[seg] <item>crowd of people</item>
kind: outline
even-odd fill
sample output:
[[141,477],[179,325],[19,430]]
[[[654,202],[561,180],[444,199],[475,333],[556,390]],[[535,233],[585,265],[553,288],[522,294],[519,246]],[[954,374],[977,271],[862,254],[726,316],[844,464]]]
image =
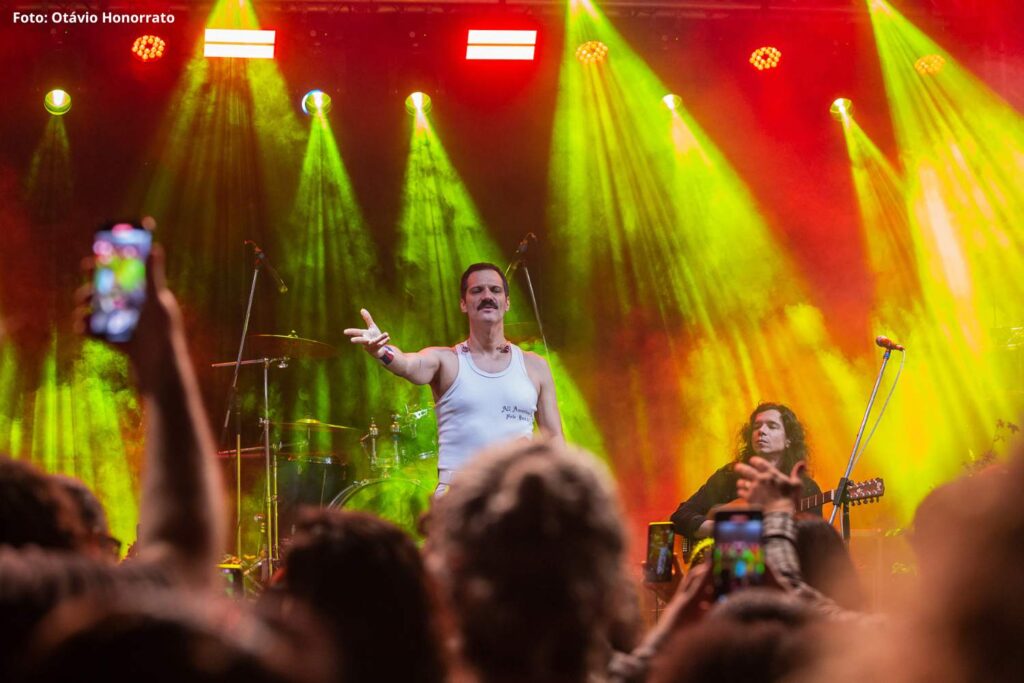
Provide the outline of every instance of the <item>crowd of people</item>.
[[[42,472],[26,462],[0,456],[0,681],[263,681],[304,683],[370,681],[581,683],[593,681],[712,682],[874,678],[909,682],[1018,680],[1024,668],[1024,651],[1015,641],[1024,634],[1023,513],[1014,503],[1024,470],[1021,453],[999,468],[937,489],[920,508],[913,538],[919,570],[904,605],[869,614],[843,544],[820,518],[797,515],[797,500],[808,488],[800,466],[752,454],[733,466],[739,496],[762,510],[766,583],[716,600],[709,564],[696,564],[669,589],[661,620],[644,632],[627,558],[625,525],[612,478],[599,460],[556,439],[519,440],[487,448],[458,471],[423,523],[426,541],[422,548],[388,521],[345,510],[308,510],[300,521],[278,577],[255,601],[228,598],[215,567],[225,539],[224,507],[215,454],[176,302],[162,281],[162,254],[155,249],[147,275],[149,295],[134,338],[126,347],[146,412],[146,448],[137,551],[120,563],[100,503],[80,482]],[[372,337],[389,363],[400,355],[377,330]],[[684,522],[695,535],[706,521],[702,513]],[[772,437],[764,436],[761,454],[768,453]]]

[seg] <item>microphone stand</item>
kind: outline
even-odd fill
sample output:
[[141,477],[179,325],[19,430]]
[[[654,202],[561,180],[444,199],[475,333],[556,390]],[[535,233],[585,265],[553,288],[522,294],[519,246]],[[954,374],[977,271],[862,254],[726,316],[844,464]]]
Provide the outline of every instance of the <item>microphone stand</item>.
[[543,328],[542,322],[530,274],[525,259],[521,259],[520,263],[526,278],[526,282],[538,328],[544,348],[546,358],[550,361],[550,354],[545,334]]
[[233,372],[233,378],[229,393],[228,405],[223,423],[220,442],[223,446],[232,414],[233,412],[235,417],[235,451],[236,525],[235,536],[236,556],[241,561],[242,553],[242,515],[241,492],[241,439],[240,406],[238,399],[238,385],[239,373],[250,321],[256,286],[259,274],[263,266],[262,261],[257,257],[254,262],[253,276],[243,321],[242,332]]
[[849,511],[850,505],[847,494],[850,478],[869,416],[876,398],[882,377],[892,352],[892,348],[886,348],[881,366],[875,382],[861,423],[856,436],[855,441],[845,472],[837,485],[835,490],[834,505],[829,520],[831,526],[841,505],[842,508],[841,528],[843,538],[848,546],[850,539],[850,520]]

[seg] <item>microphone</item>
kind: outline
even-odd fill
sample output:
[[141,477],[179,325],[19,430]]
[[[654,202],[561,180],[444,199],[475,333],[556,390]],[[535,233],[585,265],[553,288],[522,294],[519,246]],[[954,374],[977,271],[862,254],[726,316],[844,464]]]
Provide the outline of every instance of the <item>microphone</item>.
[[529,231],[520,242],[514,254],[514,258],[507,268],[505,273],[506,279],[522,264],[529,248],[529,241],[538,242],[536,235]]
[[254,242],[250,240],[244,240],[244,244],[253,246],[255,255],[260,261],[265,269],[275,282],[280,293],[286,293],[288,288],[283,280],[274,268],[261,248]]
[[878,336],[875,340],[876,345],[891,351],[893,350],[902,352],[905,351],[905,347],[884,336]]
[[530,239],[537,243],[537,238],[535,234],[529,231],[520,242],[515,253],[516,256],[525,256],[528,250]]

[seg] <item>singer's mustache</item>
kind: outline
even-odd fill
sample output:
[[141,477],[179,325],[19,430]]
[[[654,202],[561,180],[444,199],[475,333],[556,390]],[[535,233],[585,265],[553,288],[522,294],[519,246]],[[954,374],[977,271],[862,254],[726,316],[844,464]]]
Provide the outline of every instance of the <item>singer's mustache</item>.
[[478,310],[481,310],[485,308],[492,308],[497,309],[498,307],[496,301],[491,300],[487,299],[482,301],[478,306]]

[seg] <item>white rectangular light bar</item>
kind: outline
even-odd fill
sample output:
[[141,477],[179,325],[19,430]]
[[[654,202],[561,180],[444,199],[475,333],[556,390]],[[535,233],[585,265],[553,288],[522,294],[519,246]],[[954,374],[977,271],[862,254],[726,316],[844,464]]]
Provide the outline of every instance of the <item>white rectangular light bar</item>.
[[537,30],[494,30],[470,29],[468,33],[466,60],[515,60],[526,61],[535,59],[535,53],[537,34]]
[[270,30],[205,29],[204,57],[228,57],[250,59],[273,59],[277,31]]

